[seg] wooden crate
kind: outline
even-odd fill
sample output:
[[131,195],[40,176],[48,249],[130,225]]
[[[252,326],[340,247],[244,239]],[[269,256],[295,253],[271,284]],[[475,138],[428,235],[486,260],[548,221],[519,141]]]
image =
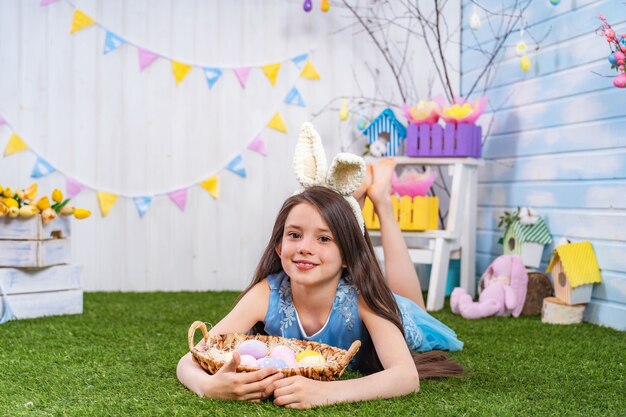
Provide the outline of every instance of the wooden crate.
[[41,215],[37,215],[30,218],[10,218],[4,217],[0,219],[0,267],[31,268],[36,268],[69,263],[71,259],[70,232],[70,222],[68,218],[60,217],[45,225],[41,220]]
[[[402,231],[415,231],[434,230],[438,229],[438,217],[439,201],[437,197],[427,197],[417,196],[413,198],[406,196],[399,198],[392,195],[392,200],[395,217]],[[366,197],[365,203],[363,209],[363,214],[366,228],[370,230],[376,230],[380,229],[380,222],[374,210],[373,204],[370,199]]]
[[61,215],[48,224],[44,224],[41,220],[41,215],[37,215],[30,218],[17,217],[15,218],[10,218],[6,216],[0,218],[0,240],[47,240],[55,238],[70,238],[70,219]]
[[[62,265],[45,268],[33,269],[0,268],[0,281],[8,296],[8,302],[17,319],[35,318],[44,316],[70,314],[81,314],[83,310],[83,292],[81,288],[80,267],[73,265]],[[2,298],[0,296],[0,312],[5,310]]]

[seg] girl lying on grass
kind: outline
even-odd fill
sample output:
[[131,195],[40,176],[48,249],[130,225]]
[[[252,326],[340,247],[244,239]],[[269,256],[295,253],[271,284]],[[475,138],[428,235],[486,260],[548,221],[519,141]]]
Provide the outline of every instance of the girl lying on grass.
[[[207,373],[187,354],[179,361],[177,372],[179,380],[191,390],[201,396],[257,402],[273,396],[275,404],[291,408],[307,408],[320,405],[400,396],[419,391],[419,378],[460,376],[464,369],[436,350],[460,350],[463,345],[452,330],[426,312],[419,281],[394,214],[390,194],[395,161],[391,158],[378,161],[367,173],[362,158],[348,154],[337,155],[326,177],[326,161],[320,139],[310,123],[304,123],[294,161],[297,176],[305,191],[286,199],[277,217],[270,240],[261,258],[250,286],[243,292],[233,310],[210,330],[211,335],[249,332],[316,341],[346,349],[356,340],[361,340],[362,347],[350,366],[365,375],[360,378],[330,382],[313,380],[298,376],[285,378],[279,370],[267,367],[251,373],[235,373],[241,356],[235,351],[231,360],[213,375]],[[376,259],[357,201],[362,204],[366,195],[371,199],[380,220],[386,279]]]

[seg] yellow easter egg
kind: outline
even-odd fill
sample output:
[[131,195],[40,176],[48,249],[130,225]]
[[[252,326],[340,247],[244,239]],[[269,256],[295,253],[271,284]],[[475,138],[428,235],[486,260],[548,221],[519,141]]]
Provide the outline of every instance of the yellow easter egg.
[[297,362],[299,362],[303,359],[307,357],[317,356],[322,357],[322,355],[318,352],[311,350],[305,350],[297,354],[296,359]]
[[523,70],[521,71],[528,72],[531,68],[531,62],[530,58],[526,55],[524,55],[521,60],[520,63],[520,68]]
[[319,367],[327,365],[325,359],[321,356],[307,356],[297,363],[299,368],[300,367]]

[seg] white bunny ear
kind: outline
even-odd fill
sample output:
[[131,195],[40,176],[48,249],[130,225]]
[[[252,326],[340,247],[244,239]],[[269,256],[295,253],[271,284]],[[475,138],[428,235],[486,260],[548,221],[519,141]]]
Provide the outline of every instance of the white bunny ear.
[[362,157],[348,153],[338,153],[332,161],[326,180],[328,186],[344,196],[351,196],[359,187],[365,175],[365,163]]
[[307,122],[302,124],[298,141],[295,151],[293,163],[297,181],[305,188],[316,185],[324,185],[325,177],[327,166],[326,158],[320,136],[318,134],[311,123]]

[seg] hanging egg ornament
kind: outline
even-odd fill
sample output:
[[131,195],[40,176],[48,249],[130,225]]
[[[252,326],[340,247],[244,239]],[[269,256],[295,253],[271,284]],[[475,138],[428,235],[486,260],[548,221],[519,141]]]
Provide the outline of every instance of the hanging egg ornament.
[[561,0],[550,0],[550,3],[554,6],[556,6],[560,4]]
[[339,117],[341,121],[346,121],[348,118],[349,117],[349,113],[347,105],[347,99],[341,99],[341,107],[339,113]]
[[521,71],[528,72],[531,68],[531,62],[530,58],[526,55],[524,55],[521,60],[520,63],[520,68],[523,70]]
[[368,121],[362,116],[357,120],[356,125],[356,127],[359,132],[363,132],[367,127],[368,125]]
[[470,17],[470,21],[469,25],[472,30],[478,30],[481,26],[481,21],[480,17],[476,11],[474,10],[471,16]]
[[623,34],[622,37],[619,42],[621,46],[626,46],[626,36],[625,38]]
[[528,48],[526,43],[522,40],[516,45],[516,52],[517,56],[521,56],[520,57],[525,55]]
[[608,59],[608,60],[612,66],[616,66],[617,65],[617,61],[615,57],[615,52],[614,54],[613,52],[609,54]]
[[309,12],[312,10],[312,0],[305,0],[303,6],[304,11],[308,13]]
[[626,88],[626,73],[622,73],[613,78],[613,82],[614,86],[618,88]]
[[328,0],[321,0],[321,2],[320,7],[321,11],[325,13],[329,11],[330,7],[330,1]]

